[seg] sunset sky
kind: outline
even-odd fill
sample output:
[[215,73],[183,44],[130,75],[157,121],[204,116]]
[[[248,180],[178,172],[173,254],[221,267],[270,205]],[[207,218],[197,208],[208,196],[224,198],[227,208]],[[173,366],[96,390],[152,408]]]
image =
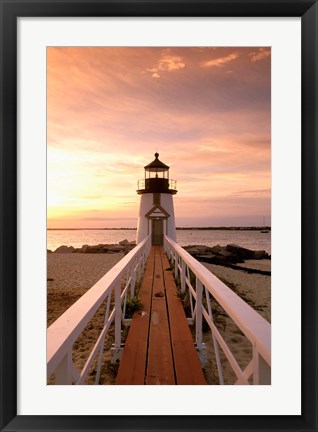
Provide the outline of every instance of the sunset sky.
[[123,227],[136,227],[140,196],[136,194],[137,180],[144,177],[144,166],[154,159],[154,153],[158,151],[160,160],[170,166],[170,178],[177,180],[178,194],[174,196],[176,226],[248,226],[270,224],[271,150],[271,64],[270,49],[265,47],[235,48],[54,48],[47,48],[47,124],[48,228]]

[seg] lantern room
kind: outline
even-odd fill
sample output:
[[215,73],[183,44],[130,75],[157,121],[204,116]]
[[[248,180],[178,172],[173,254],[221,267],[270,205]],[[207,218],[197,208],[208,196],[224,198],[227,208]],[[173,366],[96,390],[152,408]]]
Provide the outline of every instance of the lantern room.
[[162,193],[177,194],[176,181],[169,179],[169,167],[161,161],[159,159],[159,154],[155,152],[155,159],[150,163],[144,167],[145,173],[144,179],[138,181],[137,192],[138,194],[151,193]]

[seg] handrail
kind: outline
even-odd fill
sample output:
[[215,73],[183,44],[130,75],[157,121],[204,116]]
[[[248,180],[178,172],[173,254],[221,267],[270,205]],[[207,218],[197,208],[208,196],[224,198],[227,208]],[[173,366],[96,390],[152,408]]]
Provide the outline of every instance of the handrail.
[[[112,323],[115,319],[115,347],[120,349],[120,337],[122,317],[122,304],[125,302],[129,286],[133,294],[136,281],[141,275],[150,249],[150,236],[148,236],[124,257],[110,270],[91,288],[57,319],[47,330],[47,373],[48,379],[54,372],[59,374],[63,377],[57,381],[63,381],[67,380],[70,384],[72,372],[74,368],[72,364],[72,346],[81,333],[107,297],[109,299],[106,311],[104,326],[102,331],[103,335],[98,340],[99,346],[92,349],[96,355],[99,347],[101,348],[107,331]],[[115,304],[113,310],[110,312],[110,295],[114,291]],[[125,282],[125,286],[122,290],[122,282]],[[89,359],[91,363],[95,359]],[[124,303],[123,310],[125,310],[125,305]]]
[[[208,291],[250,341],[252,343],[255,357],[254,362],[258,362],[258,354],[265,362],[269,368],[271,364],[271,325],[251,307],[221,281],[199,262],[168,236],[164,236],[165,242],[165,247],[169,257],[174,261],[175,269],[175,277],[180,276],[182,289],[188,286],[190,293],[196,302],[195,310],[197,319],[200,311],[200,319],[205,318],[211,329],[213,335],[223,350],[224,341],[213,322],[210,300],[206,295],[208,311],[202,305],[202,299],[203,287]],[[191,284],[189,274],[187,274],[186,267],[192,271],[196,278],[196,290]],[[233,371],[238,366],[235,360],[229,358],[232,353],[223,351],[232,365]],[[202,340],[202,334],[200,334],[200,329],[197,328],[197,343],[201,344]],[[238,372],[236,376],[244,382],[243,373]]]

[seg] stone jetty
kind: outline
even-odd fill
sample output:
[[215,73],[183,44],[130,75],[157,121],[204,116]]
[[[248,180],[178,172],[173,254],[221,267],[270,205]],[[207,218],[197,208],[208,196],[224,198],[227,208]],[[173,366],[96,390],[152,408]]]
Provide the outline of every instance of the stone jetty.
[[220,265],[232,268],[236,270],[242,270],[251,273],[257,273],[265,275],[270,275],[271,271],[249,268],[240,266],[239,264],[243,263],[247,260],[254,260],[271,259],[271,256],[264,250],[251,250],[234,244],[230,244],[226,246],[215,245],[217,246],[210,247],[202,245],[193,245],[185,246],[184,249],[195,258],[200,261],[212,264]]
[[215,264],[222,264],[226,263],[233,264],[242,263],[246,260],[251,259],[270,259],[270,255],[264,250],[259,250],[255,251],[234,244],[230,244],[226,246],[215,245],[217,246],[210,247],[202,245],[193,245],[185,246],[184,249],[190,254],[197,259],[201,261],[206,261]]
[[[63,245],[57,248],[53,253],[89,253],[93,254],[106,253],[111,254],[121,252],[126,254],[136,246],[136,242],[134,241],[129,242],[126,238],[125,240],[121,241],[117,244],[108,244],[88,245],[84,245],[79,248],[74,248],[73,246],[69,246]],[[54,251],[48,250],[47,252],[49,253]]]

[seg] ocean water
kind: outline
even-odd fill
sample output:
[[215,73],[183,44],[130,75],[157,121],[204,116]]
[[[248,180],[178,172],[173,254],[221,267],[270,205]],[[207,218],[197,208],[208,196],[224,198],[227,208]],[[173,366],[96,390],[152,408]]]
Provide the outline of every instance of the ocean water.
[[[254,250],[264,250],[271,254],[271,232],[266,233],[262,233],[258,230],[253,231],[245,230],[194,230],[177,230],[177,242],[182,246],[198,244],[213,246],[219,244],[222,246],[232,243]],[[132,241],[136,240],[136,230],[47,230],[47,248],[53,251],[57,248],[62,245],[77,247],[82,247],[82,245],[111,244],[116,244],[125,239]]]

